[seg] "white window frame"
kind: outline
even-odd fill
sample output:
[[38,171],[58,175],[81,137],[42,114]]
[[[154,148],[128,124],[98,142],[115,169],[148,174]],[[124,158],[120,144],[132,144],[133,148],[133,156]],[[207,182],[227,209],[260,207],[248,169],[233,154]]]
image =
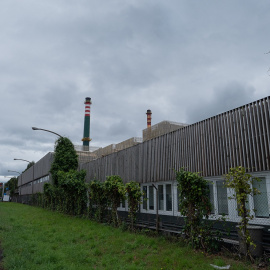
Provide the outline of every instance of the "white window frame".
[[[236,198],[235,200],[234,195],[234,190],[230,188],[227,188],[228,204],[228,215],[225,215],[226,222],[227,221],[239,222],[241,219],[238,215]],[[223,175],[219,177],[210,177],[204,178],[208,181],[213,182],[214,202],[214,211],[215,213],[210,216],[210,219],[216,219],[221,217],[222,216],[218,214],[218,206],[217,189],[216,182],[224,180],[224,179]],[[265,217],[257,217],[255,216],[254,207],[254,203],[253,196],[249,194],[249,204],[250,214],[254,216],[254,218],[248,222],[251,224],[266,225],[270,225],[270,216],[269,218]],[[253,176],[251,177],[265,178],[266,184],[268,204],[268,210],[270,214],[270,172],[268,171],[263,171],[265,172],[261,172],[249,173]],[[230,196],[233,199],[229,199]]]
[[[163,189],[164,201],[163,199],[164,210],[158,210],[158,214],[163,215],[175,216],[175,206],[177,205],[177,201],[175,204],[175,197],[176,199],[175,193],[176,195],[175,188],[175,182],[177,181],[162,181],[164,182],[145,183],[141,184],[141,191],[143,191],[143,187],[146,186],[147,188],[147,210],[145,209],[143,209],[143,203],[141,203],[140,208],[140,212],[143,213],[147,213],[156,214],[156,208],[157,204],[156,200],[157,198],[157,194],[158,190],[157,190],[159,185],[163,185]],[[172,210],[170,211],[166,211],[167,207],[166,192],[166,185],[169,184],[171,185],[172,206]],[[149,209],[149,187],[152,186],[152,185],[156,186],[153,188],[154,204],[154,209],[152,210]]]
[[121,200],[120,205],[121,206],[116,209],[119,211],[128,211],[128,203],[126,199],[124,202],[124,205],[123,205]]

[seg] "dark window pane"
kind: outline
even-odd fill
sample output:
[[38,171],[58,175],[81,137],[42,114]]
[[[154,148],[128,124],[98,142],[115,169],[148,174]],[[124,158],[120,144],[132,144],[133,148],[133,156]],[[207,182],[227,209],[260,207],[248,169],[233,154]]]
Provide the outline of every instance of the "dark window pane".
[[224,214],[228,215],[228,202],[227,189],[224,185],[224,181],[217,181],[216,183],[217,187],[217,191],[218,205],[218,214]]
[[163,185],[158,185],[158,192],[159,206],[159,210],[164,210],[164,196],[163,189]]
[[172,195],[171,184],[167,184],[166,187],[166,211],[172,211]]
[[154,210],[154,190],[153,186],[149,186],[149,208],[150,210]]
[[209,197],[211,205],[211,214],[214,214],[215,213],[214,208],[215,210],[214,205],[214,194],[213,187],[214,189],[213,184],[211,181],[208,185],[209,189]]
[[147,210],[147,186],[143,186],[143,209]]

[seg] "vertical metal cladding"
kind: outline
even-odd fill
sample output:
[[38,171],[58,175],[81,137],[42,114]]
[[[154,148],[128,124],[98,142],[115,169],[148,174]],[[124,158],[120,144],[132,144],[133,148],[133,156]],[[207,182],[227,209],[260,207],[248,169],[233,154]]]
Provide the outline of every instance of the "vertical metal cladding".
[[84,146],[89,146],[89,142],[91,141],[90,136],[90,105],[92,104],[91,99],[90,97],[86,97],[85,100],[84,105],[85,103],[85,109],[84,126],[84,132],[82,141]]
[[152,118],[151,117],[152,113],[150,109],[148,109],[146,115],[147,113],[147,128],[151,127],[151,120]]
[[212,117],[154,138],[146,140],[142,143],[118,152],[113,153],[87,163],[83,164],[82,168],[87,170],[87,180],[95,178],[106,181],[106,175],[120,175],[124,181],[128,182],[132,174],[132,180],[140,183],[170,181],[175,178],[173,169],[177,170],[183,167],[189,171],[198,172],[204,177],[221,176],[227,173],[231,167],[242,166],[247,168],[248,172],[270,171],[270,97],[267,97]]

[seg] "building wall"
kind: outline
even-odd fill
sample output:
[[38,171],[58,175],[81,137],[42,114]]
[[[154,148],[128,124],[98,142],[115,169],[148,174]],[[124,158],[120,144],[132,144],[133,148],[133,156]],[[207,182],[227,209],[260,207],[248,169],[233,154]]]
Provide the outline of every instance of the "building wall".
[[[169,181],[165,181],[153,183],[144,183],[141,185],[141,189],[145,195],[143,202],[141,205],[140,213],[151,214],[156,215],[157,201],[158,199],[158,214],[165,216],[169,216],[182,217],[178,207],[179,203],[179,198],[177,186],[177,181],[173,180]],[[238,214],[236,201],[234,198],[234,190],[224,187],[224,176],[218,177],[210,177],[205,179],[209,181],[209,188],[211,189],[210,196],[211,203],[213,207],[211,213],[210,219],[215,219],[223,217],[228,221],[233,222],[239,222],[240,218]],[[253,173],[253,177],[259,177],[262,181],[255,183],[257,188],[261,191],[261,193],[253,196],[249,196],[247,205],[251,212],[250,213],[255,217],[248,223],[253,224],[258,224],[270,226],[270,221],[269,217],[270,209],[270,171],[264,171],[266,172]],[[128,207],[127,202],[118,209],[120,211],[128,211]]]
[[81,165],[81,169],[87,170],[87,180],[88,182],[95,178],[105,182],[106,176],[113,175],[120,175],[125,182],[136,181],[140,183],[168,181],[175,178],[174,169],[178,170],[183,167],[190,171],[199,172],[206,177],[220,176],[227,173],[231,167],[242,166],[246,167],[251,172],[267,171],[270,170],[270,156],[269,152],[270,140],[270,100],[269,97],[251,103],[182,128],[152,139],[124,150],[105,156]]
[[[224,187],[223,182],[223,175],[227,173],[231,167],[242,166],[246,167],[251,174],[262,179],[259,189],[263,192],[258,196],[250,196],[248,204],[251,211],[255,218],[250,223],[270,226],[270,152],[270,97],[268,97],[251,103],[182,128],[148,140],[123,150],[112,153],[85,163],[80,163],[79,168],[87,171],[86,179],[87,183],[94,179],[105,181],[107,176],[114,175],[120,175],[124,182],[136,181],[141,184],[141,188],[147,195],[147,200],[142,203],[140,213],[147,215],[156,215],[156,199],[159,198],[159,205],[163,205],[159,211],[160,215],[171,217],[180,217],[181,215],[178,209],[178,197],[174,169],[179,170],[182,166],[187,170],[200,173],[210,182],[211,198],[213,206],[212,220],[218,218],[224,213],[228,221],[236,224],[239,220],[236,201],[228,199],[233,195],[233,191]],[[20,185],[21,195],[42,192],[44,183],[49,180],[48,176],[53,157],[53,153],[49,153],[34,165],[34,180],[33,176],[33,167],[26,171],[18,180],[24,185]],[[128,210],[126,203],[117,210],[125,212]],[[152,188],[153,183],[161,193],[157,198],[156,190]]]
[[19,191],[20,195],[25,195],[34,193],[39,192],[43,192],[43,187],[44,183],[50,181],[49,175],[49,171],[52,163],[53,161],[53,153],[49,152],[41,159],[26,171],[19,176],[18,184],[19,188]]

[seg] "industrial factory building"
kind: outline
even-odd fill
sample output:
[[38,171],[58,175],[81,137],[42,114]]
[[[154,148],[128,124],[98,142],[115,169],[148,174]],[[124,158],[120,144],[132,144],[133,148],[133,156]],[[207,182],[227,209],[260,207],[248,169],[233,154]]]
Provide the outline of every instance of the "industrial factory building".
[[[236,201],[227,198],[232,196],[232,190],[225,188],[223,184],[224,180],[223,174],[228,173],[229,169],[240,165],[246,168],[254,176],[261,178],[261,182],[254,184],[261,192],[261,194],[250,196],[248,205],[255,218],[249,223],[261,224],[267,228],[270,224],[269,214],[270,204],[270,155],[269,151],[270,143],[270,96],[242,106],[190,125],[164,121],[156,125],[151,125],[151,111],[147,110],[147,127],[143,132],[142,138],[132,138],[118,144],[114,144],[92,151],[78,151],[80,164],[78,169],[87,171],[86,181],[90,182],[94,178],[104,181],[108,175],[119,175],[125,183],[135,181],[139,183],[147,199],[143,201],[140,211],[141,216],[145,215],[148,219],[156,214],[157,210],[160,215],[176,221],[180,214],[178,210],[178,200],[177,185],[174,171],[183,167],[192,172],[200,172],[205,179],[209,180],[210,198],[213,205],[212,219],[224,214],[228,222],[236,222],[240,219],[238,215]],[[37,192],[42,192],[43,183],[49,180],[49,171],[53,158],[53,153],[49,153],[19,177],[20,191],[21,196]],[[89,134],[85,133],[84,147],[89,147]],[[127,209],[127,202],[118,209],[124,213]]]

